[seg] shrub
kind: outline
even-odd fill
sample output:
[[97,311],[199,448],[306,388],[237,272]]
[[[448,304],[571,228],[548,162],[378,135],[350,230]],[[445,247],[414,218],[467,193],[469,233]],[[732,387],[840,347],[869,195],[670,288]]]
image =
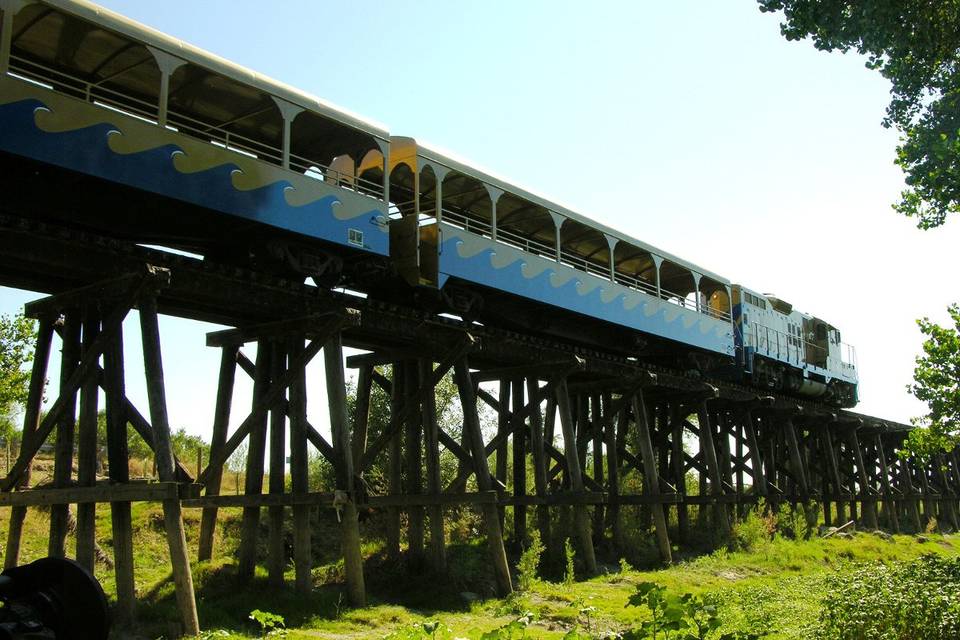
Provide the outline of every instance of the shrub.
[[522,552],[517,566],[518,572],[518,587],[521,592],[529,591],[538,576],[538,570],[540,559],[544,549],[538,530],[534,529],[531,534],[530,538],[530,542],[526,549]]
[[565,566],[564,578],[563,581],[565,586],[571,586],[575,579],[575,566],[574,568],[575,553],[573,547],[569,538],[566,538],[564,544]]
[[756,507],[748,512],[746,517],[734,524],[732,534],[732,543],[735,549],[750,550],[760,548],[771,540],[777,525],[774,517],[764,514],[760,507]]
[[876,564],[864,565],[830,576],[821,614],[818,636],[824,640],[852,640],[862,638],[928,640],[946,640],[960,637],[960,558],[944,559],[930,554],[909,562],[898,562],[891,565]]

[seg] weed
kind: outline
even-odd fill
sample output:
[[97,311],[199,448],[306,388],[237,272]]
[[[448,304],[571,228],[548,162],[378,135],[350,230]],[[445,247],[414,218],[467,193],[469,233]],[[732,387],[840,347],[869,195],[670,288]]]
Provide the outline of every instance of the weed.
[[564,544],[565,568],[563,582],[565,586],[569,587],[575,582],[575,569],[574,565],[575,557],[575,553],[573,547],[569,538],[566,538]]
[[261,633],[263,638],[286,637],[286,632],[284,618],[279,615],[257,609],[249,613],[249,619],[259,623]]
[[517,566],[518,572],[518,587],[521,592],[528,592],[538,577],[538,569],[541,555],[545,549],[541,541],[539,531],[534,529],[530,536],[530,542],[526,549],[522,552]]

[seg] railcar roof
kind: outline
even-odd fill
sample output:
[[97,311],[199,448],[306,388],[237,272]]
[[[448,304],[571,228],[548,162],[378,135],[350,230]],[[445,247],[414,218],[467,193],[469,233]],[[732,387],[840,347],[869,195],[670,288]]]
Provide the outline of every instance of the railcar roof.
[[326,117],[384,140],[390,137],[385,126],[361,117],[318,97],[297,89],[175,38],[86,0],[41,0],[41,3],[77,17],[99,24],[145,44],[173,55],[206,67],[213,71],[238,81],[255,87],[298,106],[315,111]]

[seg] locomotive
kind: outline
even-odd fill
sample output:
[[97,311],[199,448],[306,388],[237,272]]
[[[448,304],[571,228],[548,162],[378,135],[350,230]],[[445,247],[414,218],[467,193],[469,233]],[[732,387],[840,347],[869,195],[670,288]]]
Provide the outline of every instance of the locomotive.
[[[313,280],[319,287],[347,287],[367,295],[491,325],[517,328],[599,348],[637,360],[680,368],[705,378],[720,377],[846,407],[857,402],[857,373],[853,352],[834,327],[776,297],[755,292],[685,260],[601,224],[548,199],[408,137],[393,136],[383,127],[82,0],[0,0],[0,167],[19,199],[43,219],[226,262]],[[67,193],[47,187],[53,180],[68,186]]]

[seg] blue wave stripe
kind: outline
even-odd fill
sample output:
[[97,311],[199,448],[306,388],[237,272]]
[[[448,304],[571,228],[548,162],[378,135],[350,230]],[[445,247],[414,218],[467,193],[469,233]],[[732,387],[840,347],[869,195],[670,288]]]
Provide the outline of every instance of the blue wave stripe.
[[[534,277],[526,277],[522,271],[523,260],[519,259],[499,269],[492,264],[493,249],[485,249],[468,258],[461,257],[458,250],[461,240],[454,237],[444,241],[440,259],[440,270],[446,277],[454,277],[511,293],[606,321],[727,355],[734,354],[733,333],[729,324],[681,309],[673,309],[669,303],[659,305],[657,312],[648,316],[644,310],[647,304],[659,304],[654,300],[641,302],[630,310],[624,307],[626,295],[621,294],[606,303],[601,299],[601,286],[582,296],[577,290],[578,277],[574,277],[561,286],[555,287],[550,281],[551,275],[559,271],[549,268]],[[696,314],[696,321],[686,328],[684,320],[690,314]],[[672,320],[667,318],[668,312],[680,311]]]
[[344,206],[337,196],[329,195],[307,204],[295,207],[287,203],[284,193],[291,185],[287,180],[246,191],[237,189],[233,184],[231,174],[240,168],[235,164],[227,163],[194,173],[182,173],[173,165],[173,153],[184,151],[174,143],[131,154],[118,154],[109,147],[108,136],[118,128],[105,123],[70,131],[54,133],[45,132],[35,124],[35,109],[46,107],[41,101],[30,99],[0,106],[0,147],[5,151],[247,219],[347,246],[348,228],[363,231],[364,249],[385,256],[389,253],[389,235],[374,221],[381,213],[376,207],[350,220],[340,220],[334,214],[334,205]]

